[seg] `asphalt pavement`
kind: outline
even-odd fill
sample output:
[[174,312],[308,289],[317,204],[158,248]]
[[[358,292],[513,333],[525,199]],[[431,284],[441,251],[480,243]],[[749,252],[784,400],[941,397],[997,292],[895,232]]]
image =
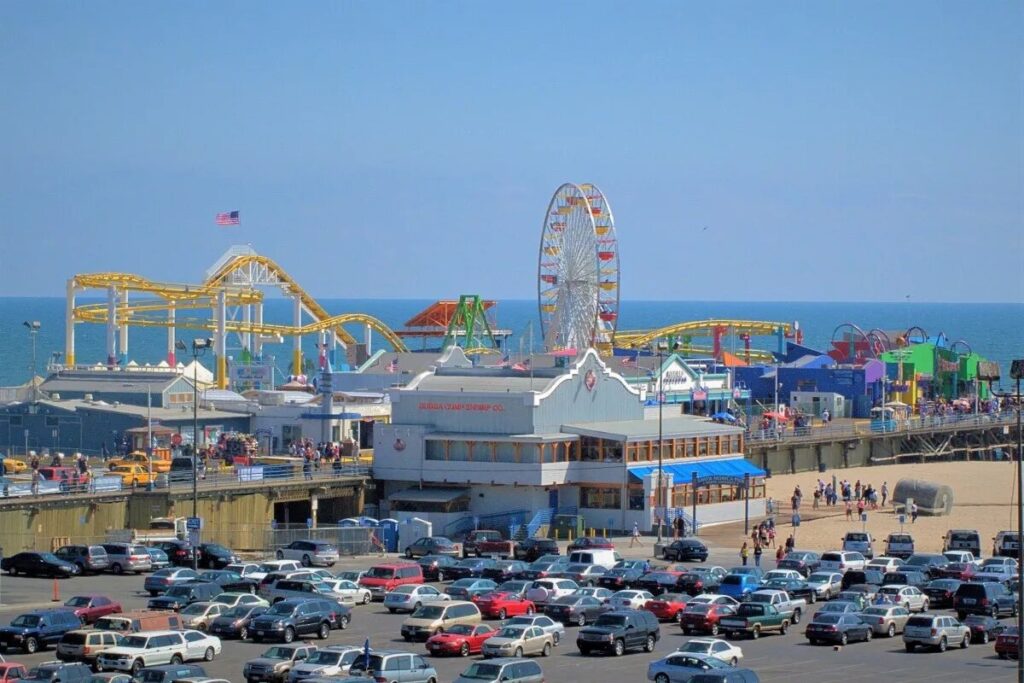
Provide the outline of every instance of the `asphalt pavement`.
[[[945,653],[922,651],[906,654],[901,638],[874,638],[870,643],[856,643],[837,650],[830,646],[809,646],[802,632],[810,614],[805,619],[785,636],[767,635],[756,641],[737,641],[744,651],[743,665],[756,670],[764,682],[815,682],[880,680],[903,681],[1010,681],[1014,675],[1016,663],[997,659],[992,646],[976,644],[965,650],[951,649]],[[638,650],[618,658],[610,656],[581,656],[575,648],[575,627],[568,627],[566,636],[550,658],[539,658],[547,683],[587,681],[591,683],[645,681],[648,662],[670,653],[689,639],[675,624],[661,624],[662,637],[653,656]],[[367,637],[374,648],[406,650],[427,653],[423,645],[404,642],[399,633],[404,614],[391,615],[379,603],[354,607],[352,625],[346,630],[332,632],[328,640],[314,643],[362,645]],[[83,576],[58,582],[62,601],[74,595],[104,594],[122,602],[125,609],[143,608],[149,596],[141,590],[144,576]],[[0,622],[5,623],[28,608],[52,606],[52,580],[3,576],[0,585]],[[241,672],[245,661],[259,655],[268,645],[226,640],[222,654],[212,663],[202,664],[209,675],[243,683]],[[428,657],[437,670],[439,683],[449,683],[470,664],[465,658]],[[11,651],[4,653],[8,661],[17,661],[30,665],[56,658],[50,649],[30,656]],[[734,549],[713,549],[708,563],[730,567],[737,564]],[[615,539],[624,556],[650,555],[653,546],[648,538],[644,547],[629,549],[629,538]],[[364,568],[380,561],[379,557],[346,558],[332,569]],[[764,562],[764,569],[774,568],[774,561]],[[809,607],[812,614],[822,603]]]

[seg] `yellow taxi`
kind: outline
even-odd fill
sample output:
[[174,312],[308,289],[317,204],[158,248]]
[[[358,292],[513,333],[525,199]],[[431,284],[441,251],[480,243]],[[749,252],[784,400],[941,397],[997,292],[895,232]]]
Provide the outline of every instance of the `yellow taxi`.
[[108,476],[120,476],[123,486],[132,486],[147,485],[151,483],[155,480],[155,473],[151,476],[147,468],[136,464],[118,464],[108,467]]
[[[149,459],[144,452],[135,451],[125,456],[110,460],[110,466],[123,465],[137,465],[149,470]],[[156,458],[152,460],[152,469],[154,473],[166,473],[170,471],[170,461]]]
[[11,458],[4,458],[4,474],[20,474],[28,469],[28,465],[23,461]]

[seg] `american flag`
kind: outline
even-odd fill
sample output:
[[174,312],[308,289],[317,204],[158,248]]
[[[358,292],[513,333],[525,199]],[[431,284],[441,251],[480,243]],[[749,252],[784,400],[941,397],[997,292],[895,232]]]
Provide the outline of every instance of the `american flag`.
[[240,225],[240,216],[239,211],[218,213],[216,216],[216,224],[221,226]]
[[396,358],[390,361],[387,367],[387,371],[390,373],[396,373],[398,368],[398,359]]
[[498,367],[502,368],[506,368],[510,366],[510,355],[505,355],[501,360]]
[[636,359],[632,357],[624,357],[620,363],[624,366],[631,367],[636,365]]
[[530,359],[528,358],[512,366],[512,369],[518,371],[522,371],[524,372],[530,370]]

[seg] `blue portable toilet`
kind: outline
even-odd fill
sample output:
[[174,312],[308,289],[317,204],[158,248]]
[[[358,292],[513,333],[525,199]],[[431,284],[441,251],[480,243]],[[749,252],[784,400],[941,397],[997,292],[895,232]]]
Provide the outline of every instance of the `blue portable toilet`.
[[378,527],[378,534],[381,541],[384,545],[387,552],[398,552],[398,531],[400,522],[397,519],[389,518],[380,520]]
[[379,521],[371,517],[363,516],[358,518],[358,525],[362,527],[375,527],[379,526]]
[[360,520],[355,518],[347,518],[339,521],[337,526],[344,528],[356,527],[360,526]]

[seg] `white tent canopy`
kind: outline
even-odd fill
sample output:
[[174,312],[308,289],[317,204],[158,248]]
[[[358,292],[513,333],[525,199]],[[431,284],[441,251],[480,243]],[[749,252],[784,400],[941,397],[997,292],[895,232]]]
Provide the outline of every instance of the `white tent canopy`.
[[197,360],[194,360],[181,370],[182,376],[191,380],[194,378],[199,385],[209,385],[214,383],[214,376],[212,372],[207,369]]

